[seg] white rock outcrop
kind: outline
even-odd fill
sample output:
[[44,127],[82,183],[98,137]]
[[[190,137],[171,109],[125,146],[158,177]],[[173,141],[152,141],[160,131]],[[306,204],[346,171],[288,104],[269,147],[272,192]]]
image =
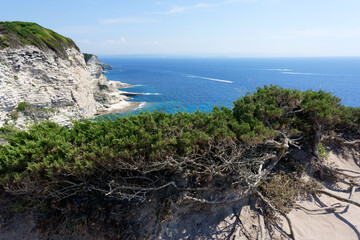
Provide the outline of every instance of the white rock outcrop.
[[[94,97],[97,103],[97,110],[99,114],[109,112],[113,112],[112,108],[120,103],[121,106],[126,105],[124,100],[130,100],[131,98],[123,94],[117,89],[127,87],[132,85],[124,83],[111,81],[107,81],[107,78],[103,75],[104,71],[102,64],[95,55],[92,55],[86,63],[91,76],[91,85]],[[118,110],[121,111],[121,109]]]
[[[66,57],[57,55],[56,53],[50,50],[45,51],[33,46],[28,45],[24,47],[14,48],[7,48],[0,50],[0,127],[7,123],[22,127],[37,121],[48,119],[63,125],[69,124],[72,119],[91,118],[99,114],[103,114],[117,110],[122,111],[121,107],[126,108],[136,107],[136,104],[132,104],[124,101],[130,99],[116,90],[118,86],[114,87],[108,83],[98,60],[95,55],[86,64],[82,53],[74,48],[66,48]],[[18,111],[17,107],[20,102],[25,102],[31,107],[32,111]],[[112,105],[121,106],[114,109]]]

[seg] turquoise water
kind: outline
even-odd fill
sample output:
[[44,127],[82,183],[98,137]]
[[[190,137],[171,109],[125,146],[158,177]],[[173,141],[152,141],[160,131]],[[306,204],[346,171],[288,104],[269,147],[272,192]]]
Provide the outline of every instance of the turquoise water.
[[[162,110],[168,112],[173,112],[179,110],[185,110],[192,112],[197,110],[206,111],[211,110],[213,105],[223,105],[232,108],[232,102],[242,95],[264,85],[274,84],[286,88],[294,88],[302,90],[312,89],[317,90],[321,89],[331,92],[342,99],[342,103],[347,106],[360,107],[360,58],[269,58],[259,59],[255,58],[245,59],[204,59],[172,59],[100,58],[100,60],[113,66],[113,70],[106,74],[108,79],[129,83],[136,86],[123,90],[132,92],[146,93],[146,95],[134,97],[133,101],[144,102],[140,108],[145,111]],[[139,109],[129,112],[137,113]]]

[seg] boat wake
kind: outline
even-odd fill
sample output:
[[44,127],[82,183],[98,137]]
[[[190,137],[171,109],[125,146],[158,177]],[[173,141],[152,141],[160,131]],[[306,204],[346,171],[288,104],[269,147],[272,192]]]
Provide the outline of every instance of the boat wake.
[[360,75],[355,75],[339,74],[334,74],[318,73],[310,73],[294,72],[287,71],[285,72],[280,72],[283,74],[295,75],[299,75],[316,76],[326,76],[343,77],[360,77]]
[[154,95],[162,95],[159,93],[142,93],[142,95],[147,95],[145,96]]
[[288,72],[292,72],[292,69],[260,69],[262,70],[269,71],[273,71]]
[[220,79],[206,77],[202,76],[192,75],[187,75],[186,77],[190,78],[201,79],[213,81],[228,83],[233,83],[232,81]]

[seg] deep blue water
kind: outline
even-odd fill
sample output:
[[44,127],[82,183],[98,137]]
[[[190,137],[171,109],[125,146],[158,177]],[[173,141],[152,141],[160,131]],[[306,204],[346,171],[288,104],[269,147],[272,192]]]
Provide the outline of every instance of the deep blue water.
[[[141,108],[148,111],[161,110],[172,112],[185,109],[190,112],[197,110],[206,111],[211,110],[213,105],[223,105],[232,108],[232,102],[247,92],[256,90],[256,87],[273,84],[286,88],[295,88],[301,90],[311,89],[316,90],[320,89],[331,92],[342,99],[342,104],[354,107],[360,107],[360,58],[279,58],[219,59],[215,58],[211,59],[200,58],[196,59],[152,59],[146,58],[142,59],[134,58],[100,58],[100,60],[113,66],[113,70],[109,71],[106,78],[128,83],[136,86],[123,90],[131,92],[147,93],[147,95],[134,97],[133,101],[146,102]],[[130,113],[138,113],[137,109]]]

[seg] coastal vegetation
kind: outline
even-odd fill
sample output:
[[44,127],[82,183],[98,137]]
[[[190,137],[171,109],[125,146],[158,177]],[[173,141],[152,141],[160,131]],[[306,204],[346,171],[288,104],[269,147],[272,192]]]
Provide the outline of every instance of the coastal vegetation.
[[[156,201],[165,205],[170,200],[176,202],[187,200],[208,204],[230,203],[254,195],[263,199],[269,221],[274,220],[275,212],[286,213],[292,208],[295,197],[309,195],[322,187],[314,180],[304,181],[300,175],[306,171],[304,166],[291,158],[292,149],[299,149],[312,154],[314,158],[307,160],[318,162],[326,157],[326,151],[322,144],[322,139],[331,133],[340,136],[346,133],[349,137],[360,134],[360,109],[341,106],[340,99],[324,91],[298,91],[271,85],[263,87],[236,100],[232,109],[216,106],[208,113],[198,111],[193,113],[179,112],[172,114],[161,112],[143,112],[139,114],[111,119],[74,121],[73,126],[69,129],[52,122],[45,121],[31,127],[27,130],[20,130],[9,125],[0,129],[1,135],[6,141],[7,145],[0,145],[0,186],[2,192],[21,200],[22,205],[16,204],[15,209],[24,209],[20,206],[39,211],[46,208],[46,214],[69,216],[81,215],[81,219],[91,219],[105,210],[108,217],[107,221],[116,221],[121,231],[128,231],[129,220],[119,217],[123,214],[131,215],[131,205]],[[18,105],[17,111],[25,111],[31,107],[25,102]],[[266,205],[268,199],[278,199],[274,205]],[[318,171],[328,172],[328,169],[317,166]],[[282,167],[277,166],[279,162],[283,162]]]
[[67,48],[71,47],[75,48],[79,50],[75,43],[69,38],[67,38],[49,29],[44,28],[39,25],[35,23],[27,22],[13,21],[15,22],[0,22],[0,50],[7,47],[16,48],[20,46],[31,45],[38,47],[39,49],[46,50],[50,49],[55,52],[60,56],[65,57],[67,56],[66,51]]
[[85,53],[83,53],[84,58],[85,62],[89,62],[88,61],[92,56],[95,56],[93,54]]

